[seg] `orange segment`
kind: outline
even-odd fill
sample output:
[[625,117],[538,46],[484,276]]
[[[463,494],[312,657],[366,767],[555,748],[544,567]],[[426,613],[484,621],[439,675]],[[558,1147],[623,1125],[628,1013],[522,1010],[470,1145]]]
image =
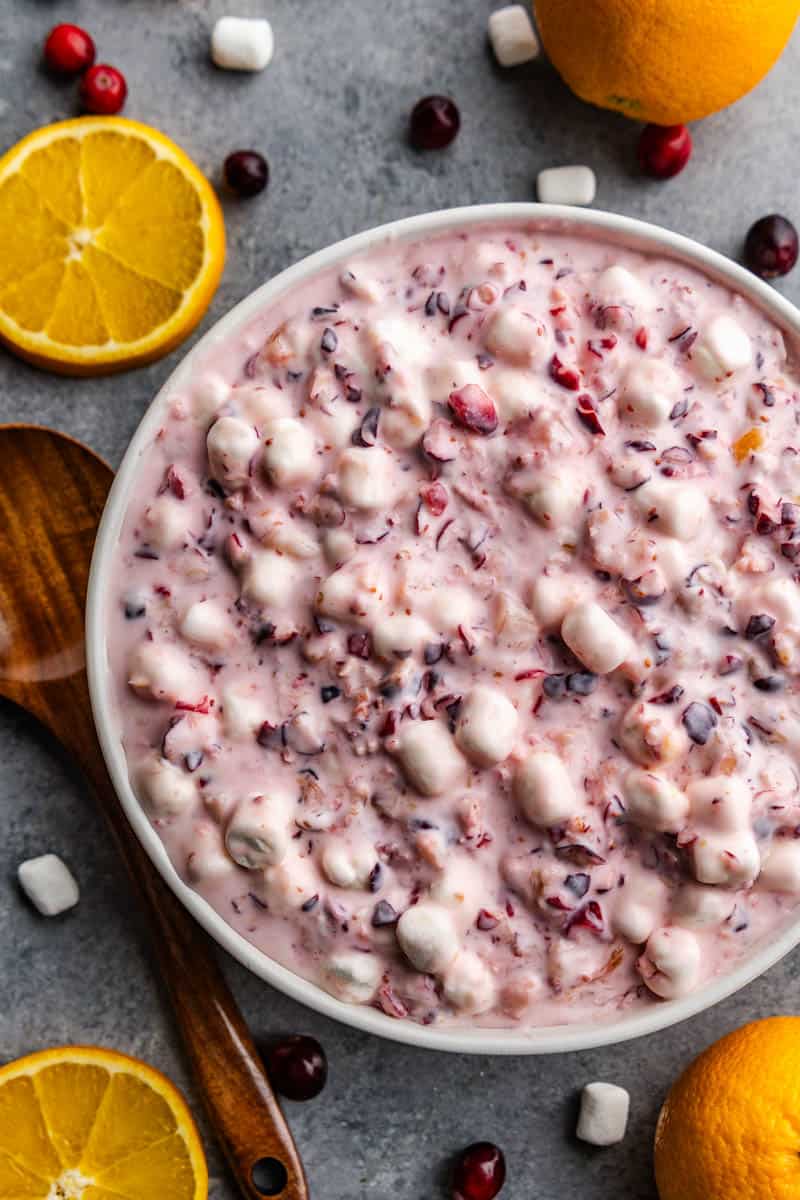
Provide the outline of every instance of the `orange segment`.
[[88,1047],[65,1047],[33,1055],[0,1069],[0,1200],[51,1200],[58,1196],[83,1200],[207,1200],[207,1169],[197,1130],[182,1096],[165,1077],[146,1064],[111,1051]]
[[28,360],[64,373],[87,374],[117,370],[151,361],[178,345],[202,318],[219,280],[224,261],[224,227],[219,203],[207,180],[182,150],[155,129],[122,118],[100,117],[61,122],[35,131],[0,159],[0,226],[16,230],[0,261],[0,339]]

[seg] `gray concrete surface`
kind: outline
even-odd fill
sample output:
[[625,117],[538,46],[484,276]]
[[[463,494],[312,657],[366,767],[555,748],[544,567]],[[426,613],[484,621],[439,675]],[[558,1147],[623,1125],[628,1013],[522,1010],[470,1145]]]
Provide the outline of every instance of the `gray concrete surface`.
[[[273,66],[256,78],[218,73],[207,62],[208,29],[229,7],[220,0],[2,0],[0,23],[0,139],[4,148],[41,123],[73,114],[74,88],[44,78],[37,66],[41,38],[56,20],[77,20],[93,32],[102,58],[122,67],[130,84],[128,115],[156,124],[182,144],[214,179],[227,152],[241,146],[261,147],[271,162],[270,191],[252,203],[225,202],[230,251],[224,279],[204,327],[277,269],[337,238],[390,218],[465,202],[531,199],[536,171],[546,165],[586,161],[599,175],[597,206],[657,221],[735,256],[751,220],[775,209],[800,220],[795,167],[796,115],[800,108],[800,34],[758,92],[695,129],[695,156],[683,176],[665,184],[646,182],[635,171],[636,126],[576,101],[544,62],[502,73],[493,64],[485,45],[485,22],[493,0],[333,0],[238,0],[230,9],[243,14],[266,13],[274,23],[277,49]],[[288,1108],[316,1200],[436,1200],[447,1156],[470,1139],[493,1138],[505,1148],[510,1172],[503,1200],[653,1199],[650,1144],[658,1106],[671,1080],[696,1052],[724,1032],[755,1016],[794,1010],[800,993],[798,953],[729,1001],[669,1032],[614,1049],[543,1059],[456,1058],[406,1049],[337,1027],[276,994],[229,961],[225,969],[256,1035],[302,1029],[319,1035],[330,1056],[330,1083],[318,1101]],[[76,774],[28,719],[0,705],[0,1058],[7,1059],[57,1042],[99,1042],[142,1056],[165,1070],[194,1097],[175,1033],[153,977],[124,878]],[[154,391],[178,357],[117,378],[73,382],[34,371],[0,351],[0,419],[48,423],[84,439],[115,465]],[[585,1081],[599,1077],[622,1083],[632,1091],[631,1129],[624,1145],[597,1153],[572,1140],[575,1092]],[[63,854],[84,889],[80,908],[60,920],[44,921],[31,911],[14,886],[17,861],[47,849]],[[463,112],[462,134],[450,153],[416,156],[403,144],[406,116],[415,99],[433,89],[454,94]],[[208,1135],[213,1200],[233,1200],[236,1193]],[[800,300],[800,269],[783,285],[787,296]]]

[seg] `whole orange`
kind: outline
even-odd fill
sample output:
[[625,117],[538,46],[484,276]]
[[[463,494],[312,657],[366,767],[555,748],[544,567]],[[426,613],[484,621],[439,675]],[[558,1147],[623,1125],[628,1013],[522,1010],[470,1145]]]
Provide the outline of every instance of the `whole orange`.
[[672,1087],[660,1114],[655,1137],[655,1172],[660,1200],[796,1200],[800,1195],[800,1017],[776,1017],[751,1023],[719,1040],[696,1059]]
[[547,55],[570,88],[582,99],[639,120],[668,126],[701,118],[736,101],[758,83],[774,64],[789,38],[800,9],[799,0],[533,0],[536,19]]

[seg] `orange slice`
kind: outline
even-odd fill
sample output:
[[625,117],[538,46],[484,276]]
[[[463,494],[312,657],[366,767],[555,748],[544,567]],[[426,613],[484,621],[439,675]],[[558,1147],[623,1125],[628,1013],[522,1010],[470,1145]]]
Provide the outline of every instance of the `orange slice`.
[[209,182],[183,150],[155,129],[122,117],[85,117],[46,126],[25,137],[0,160],[0,337],[10,348],[33,363],[65,374],[88,375],[120,370],[154,360],[180,344],[202,318],[218,284],[225,258],[224,223],[219,203]]
[[0,1068],[0,1196],[16,1200],[177,1200],[207,1200],[208,1174],[200,1137],[186,1103],[168,1079],[144,1063],[107,1049],[88,1047],[63,1047],[34,1054]]

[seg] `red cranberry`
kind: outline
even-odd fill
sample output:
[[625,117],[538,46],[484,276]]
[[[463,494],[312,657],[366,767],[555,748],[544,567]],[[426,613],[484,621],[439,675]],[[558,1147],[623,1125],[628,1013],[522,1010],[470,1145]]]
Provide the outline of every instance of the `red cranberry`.
[[478,1142],[469,1146],[459,1155],[454,1168],[452,1183],[452,1200],[491,1200],[498,1195],[505,1181],[506,1173],[505,1159],[501,1150],[490,1142]]
[[688,128],[684,125],[663,126],[648,124],[642,131],[638,145],[638,161],[643,173],[659,179],[666,179],[678,174],[686,165],[692,153],[692,140]]
[[760,219],[753,224],[748,232],[745,243],[745,260],[748,267],[756,274],[764,278],[772,278],[785,275],[794,267],[798,256],[798,234],[793,224],[786,218],[778,214],[771,214]]
[[468,384],[451,392],[448,398],[448,406],[456,422],[469,430],[484,435],[489,435],[498,428],[498,413],[492,400],[478,385]]
[[247,197],[255,196],[266,188],[269,177],[269,168],[266,160],[259,152],[248,150],[239,150],[230,154],[225,160],[223,170],[225,180],[229,188],[240,196]]
[[57,25],[50,31],[44,46],[44,57],[46,65],[51,71],[65,75],[76,74],[85,70],[91,66],[95,57],[95,45],[90,35],[80,27],[72,24],[65,23]]
[[127,94],[127,85],[124,77],[118,69],[107,64],[99,64],[90,68],[82,78],[80,88],[80,97],[83,108],[89,112],[101,115],[112,115],[118,113],[124,105]]
[[296,1101],[307,1101],[318,1095],[325,1085],[327,1078],[327,1059],[321,1046],[315,1038],[305,1035],[291,1035],[280,1040],[269,1048],[266,1055],[266,1066],[272,1084],[283,1096]]
[[443,149],[452,143],[459,131],[460,125],[460,113],[453,100],[446,96],[432,95],[423,98],[416,104],[411,114],[409,135],[412,146],[418,150]]

